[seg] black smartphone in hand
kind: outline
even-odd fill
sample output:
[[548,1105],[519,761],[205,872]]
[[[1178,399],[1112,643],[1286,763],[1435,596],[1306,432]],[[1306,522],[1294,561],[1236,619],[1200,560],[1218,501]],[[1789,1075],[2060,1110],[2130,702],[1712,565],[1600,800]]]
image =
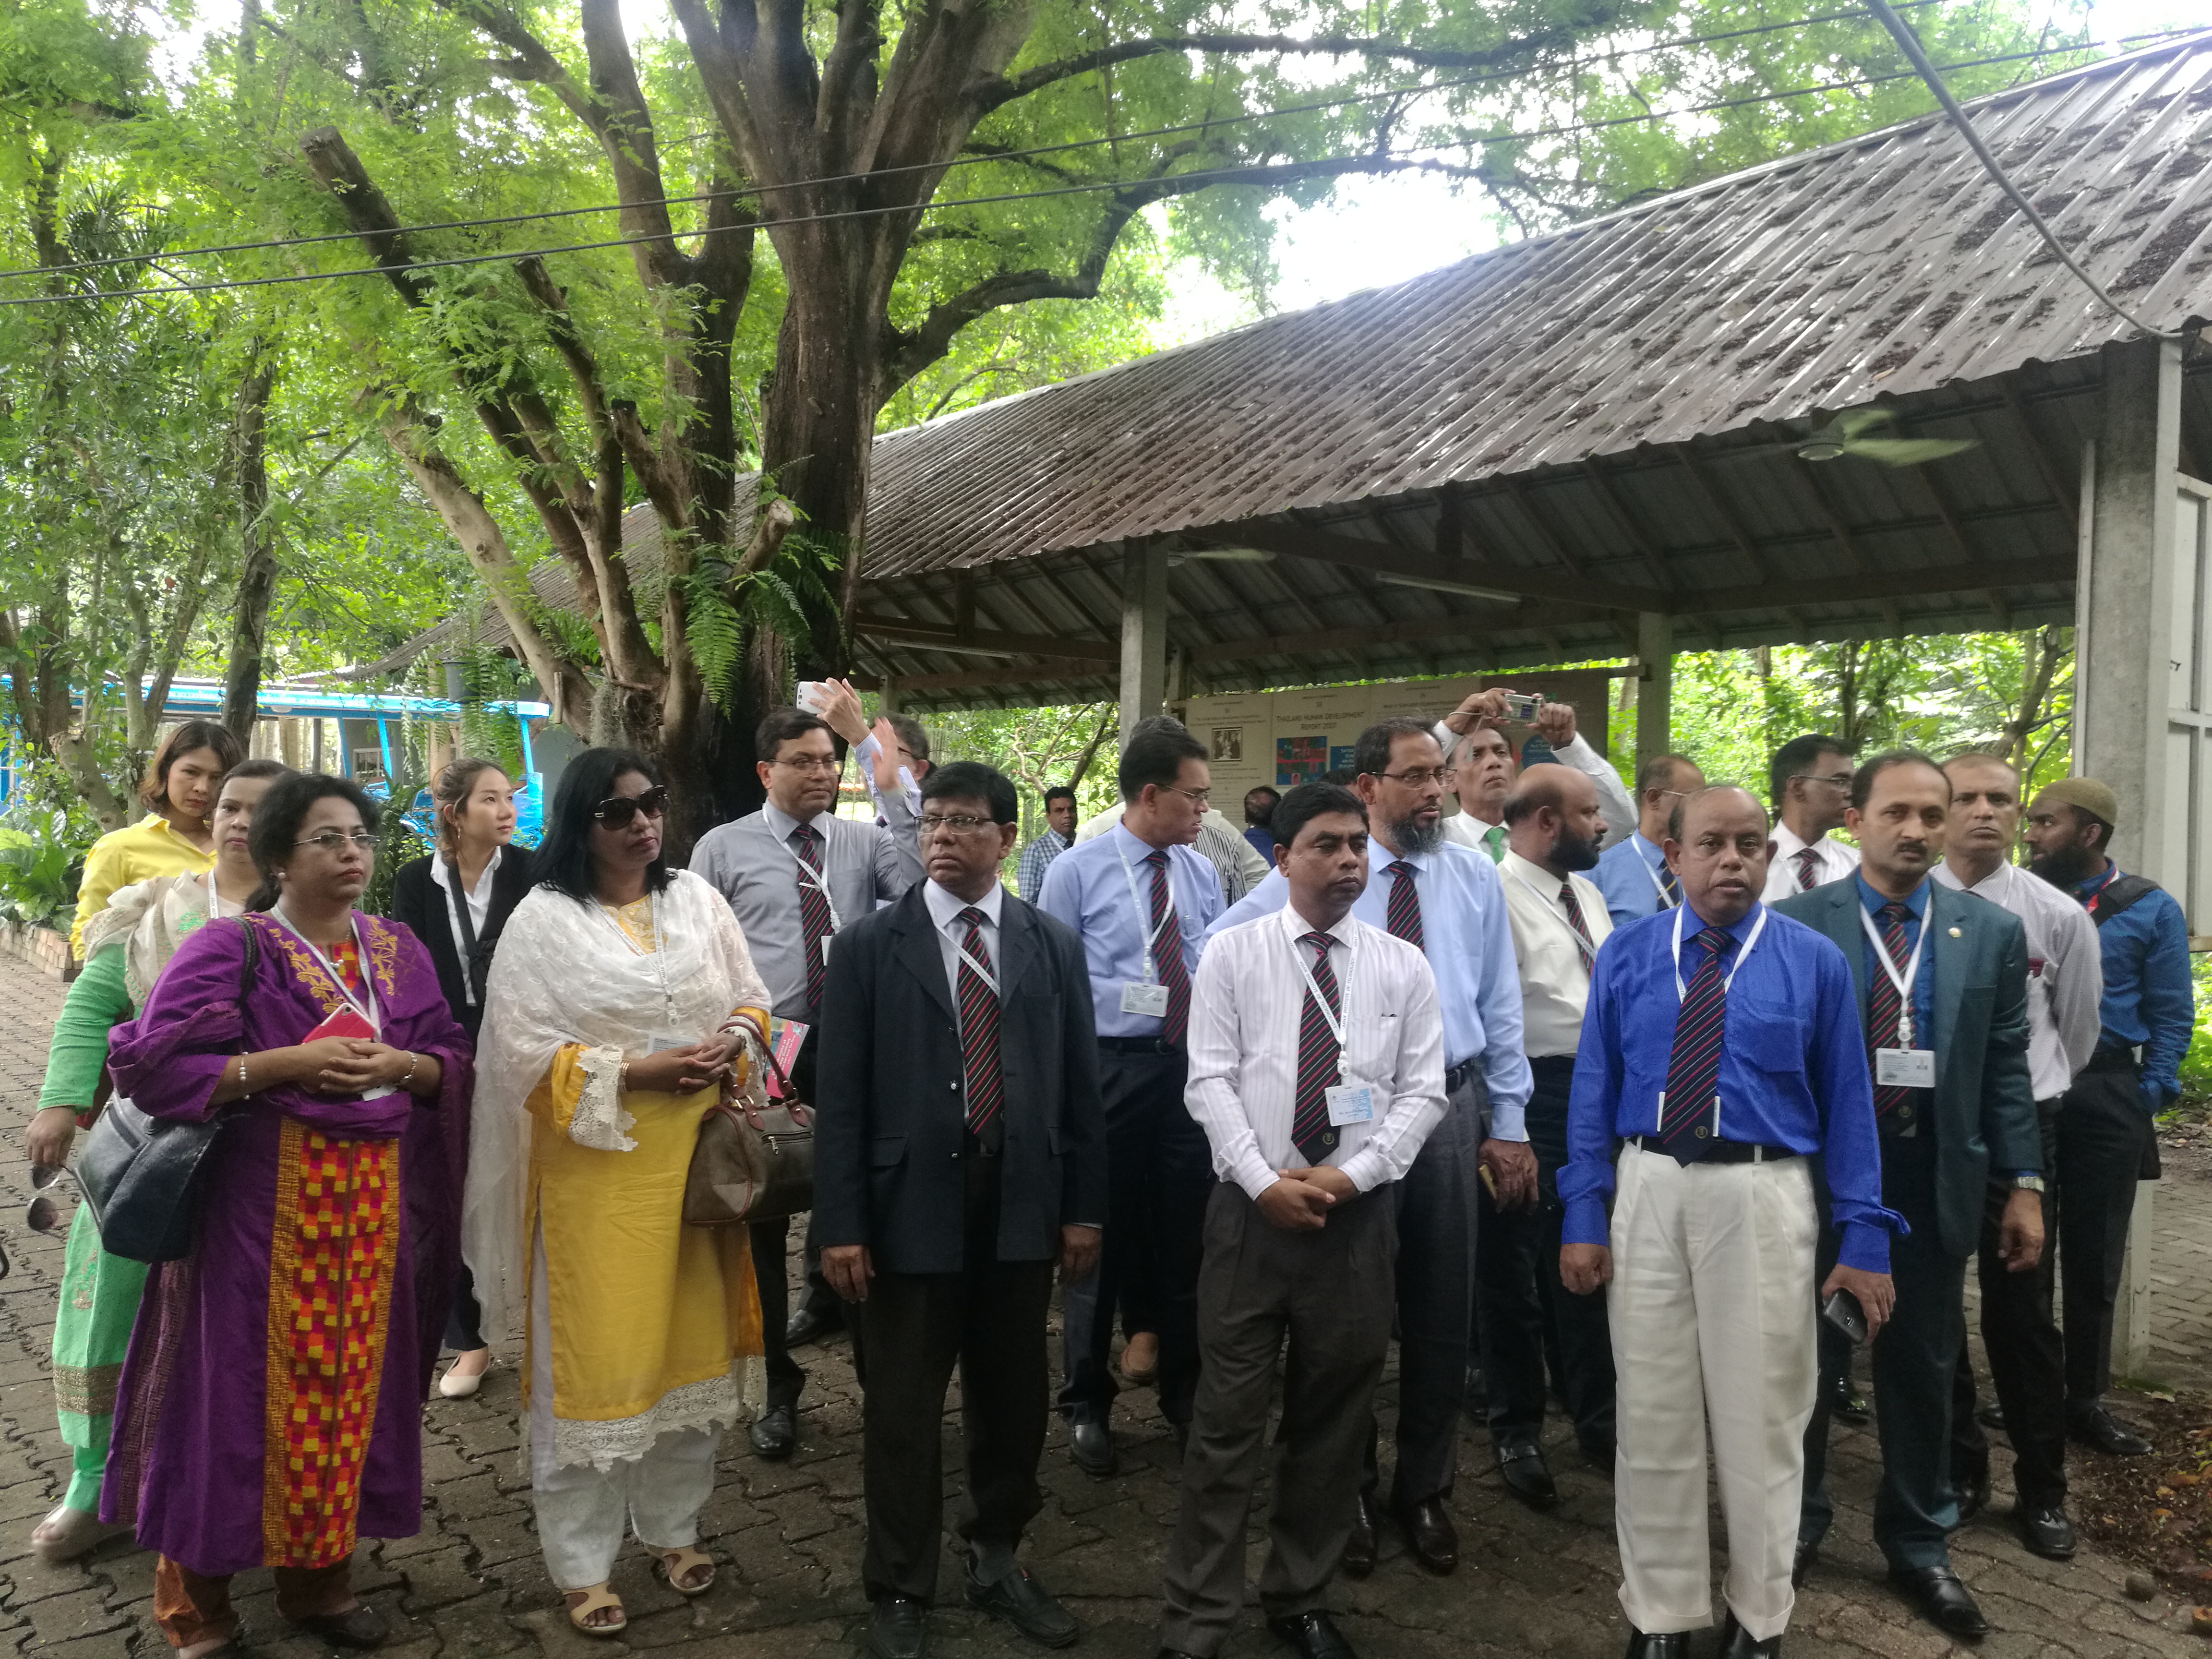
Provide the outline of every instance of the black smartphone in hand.
[[1823,1317],[1850,1338],[1854,1344],[1864,1344],[1868,1339],[1868,1327],[1863,1310],[1856,1297],[1849,1290],[1839,1287],[1826,1300],[1822,1310]]

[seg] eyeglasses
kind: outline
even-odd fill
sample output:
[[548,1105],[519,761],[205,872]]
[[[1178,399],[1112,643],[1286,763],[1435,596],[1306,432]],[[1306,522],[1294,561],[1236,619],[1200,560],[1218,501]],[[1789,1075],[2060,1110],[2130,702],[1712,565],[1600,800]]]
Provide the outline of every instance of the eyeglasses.
[[1802,774],[1798,775],[1809,783],[1821,783],[1840,789],[1849,789],[1852,781],[1852,775],[1850,771],[1838,774],[1826,775]]
[[1211,804],[1211,788],[1193,790],[1170,784],[1158,786],[1164,790],[1186,796],[1203,809]]
[[1448,786],[1453,770],[1445,765],[1427,769],[1411,769],[1397,773],[1384,772],[1376,775],[1417,788],[1431,782],[1442,787]]
[[374,850],[377,837],[372,833],[364,830],[349,833],[329,830],[313,836],[297,840],[293,843],[296,847],[313,847],[326,854],[337,854],[343,851],[349,844],[365,852]]
[[33,1231],[56,1234],[66,1233],[70,1218],[64,1214],[58,1196],[46,1189],[70,1177],[68,1170],[62,1166],[33,1165],[30,1170],[30,1180],[35,1194],[26,1210],[26,1224]]
[[924,836],[939,833],[955,836],[968,835],[988,827],[996,827],[995,821],[988,817],[961,814],[934,815],[924,814],[918,818],[919,831]]
[[636,795],[610,797],[593,808],[591,816],[597,823],[611,830],[620,830],[627,828],[639,813],[655,818],[662,817],[667,805],[668,792],[665,786],[655,786]]
[[772,761],[771,764],[787,767],[802,774],[827,775],[838,774],[842,769],[842,763],[833,757],[801,757],[793,758],[781,758]]

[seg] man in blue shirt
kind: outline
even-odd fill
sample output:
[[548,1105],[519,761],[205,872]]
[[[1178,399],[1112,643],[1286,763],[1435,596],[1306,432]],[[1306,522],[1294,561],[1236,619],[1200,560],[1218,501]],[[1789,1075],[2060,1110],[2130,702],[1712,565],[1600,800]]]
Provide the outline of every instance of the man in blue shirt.
[[[1447,1109],[1399,1187],[1395,1281],[1400,1345],[1400,1404],[1391,1508],[1417,1561],[1430,1571],[1447,1574],[1456,1566],[1457,1539],[1444,1502],[1453,1491],[1471,1328],[1479,1165],[1489,1165],[1503,1203],[1533,1201],[1537,1170],[1523,1121],[1532,1078],[1523,1051],[1521,993],[1499,876],[1488,857],[1441,838],[1441,804],[1449,769],[1426,723],[1400,717],[1378,722],[1360,733],[1354,748],[1355,787],[1368,812],[1371,878],[1352,908],[1353,915],[1423,950],[1437,981],[1445,1044]],[[1370,1430],[1367,1475],[1344,1569],[1362,1577],[1374,1566],[1377,1447]],[[1291,889],[1279,867],[1213,925],[1214,933],[1284,908]]]
[[1844,1233],[1842,1256],[1821,1291],[1850,1290],[1875,1331],[1890,1315],[1889,1236],[1899,1222],[1881,1206],[1879,1158],[1866,1063],[1846,958],[1828,939],[1759,904],[1770,841],[1765,811],[1747,790],[1719,786],[1679,801],[1665,848],[1685,902],[1614,932],[1601,948],[1591,979],[1569,1104],[1568,1164],[1557,1180],[1564,1212],[1561,1282],[1579,1295],[1611,1282],[1608,1306],[1618,1363],[1616,1504],[1632,1659],[1687,1659],[1691,1632],[1711,1623],[1705,1458],[1707,1421],[1729,1540],[1725,1659],[1776,1654],[1791,1612],[1804,1428],[1814,1409],[1816,1364],[1812,1283],[1818,1222],[1812,1154],[1823,1154],[1830,1206]]
[[[1964,1330],[1964,1273],[1979,1244],[1990,1179],[1996,1176],[2012,1187],[1999,1221],[1999,1255],[2009,1273],[2032,1272],[2042,1250],[2042,1143],[2028,1064],[2027,951],[2022,922],[2008,911],[1929,879],[1944,849],[1953,792],[1948,776],[1925,754],[1893,750],[1863,763],[1852,778],[1845,822],[1861,848],[1858,873],[1781,901],[1774,908],[1821,932],[1848,957],[1856,980],[1852,1005],[1862,1015],[1881,1153],[1883,1203],[1910,1225],[1891,1252],[1898,1292],[1896,1316],[1871,1352],[1883,1474],[1872,1530],[1896,1583],[1932,1623],[1955,1637],[1981,1636],[1988,1624],[1951,1565],[1946,1535],[1958,1524],[1958,1496],[1949,1479],[1953,1379]],[[1824,1396],[1808,1427],[1804,1504],[1796,1576],[1808,1569],[1833,1515],[1824,1482],[1829,1411]]]
[[1017,890],[1018,896],[1030,903],[1036,904],[1041,894],[1045,876],[1052,862],[1072,845],[1077,816],[1076,797],[1073,788],[1062,785],[1047,790],[1042,799],[1048,827],[1022,849],[1017,865]]
[[1206,750],[1180,727],[1149,724],[1131,738],[1117,775],[1125,811],[1115,826],[1058,856],[1047,872],[1038,907],[1076,930],[1084,943],[1094,1002],[1108,1140],[1109,1187],[1107,1230],[1099,1267],[1063,1291],[1065,1377],[1059,1404],[1069,1424],[1072,1455],[1086,1472],[1103,1478],[1116,1467],[1108,1418],[1117,1389],[1109,1364],[1113,1319],[1124,1288],[1141,1269],[1158,1323],[1160,1410],[1181,1439],[1191,1419],[1199,1370],[1195,1298],[1204,1209],[1214,1181],[1208,1139],[1184,1106],[1190,990],[1206,930],[1221,911],[1221,882],[1213,865],[1192,848],[1211,794]]
[[1243,812],[1246,826],[1243,833],[1244,839],[1273,869],[1274,843],[1269,823],[1272,811],[1280,799],[1279,793],[1269,786],[1261,785],[1248,792],[1243,799]]
[[2112,1417],[2101,1399],[2109,1381],[2112,1325],[2138,1179],[2159,1173],[2153,1116],[2179,1097],[2178,1067],[2192,1035],[2194,1008],[2186,925],[2180,905],[2154,882],[2121,872],[2107,854],[2119,810],[2112,790],[2093,779],[2063,779],[2041,790],[2030,806],[2027,835],[2035,872],[2081,902],[2097,927],[2104,976],[2100,1037],[2089,1063],[2063,1098],[2058,1118],[2059,1261],[2063,1297],[2068,1426],[2074,1438],[2112,1455],[2142,1455],[2152,1449],[2148,1441]]
[[1664,753],[1646,758],[1639,765],[1637,776],[1638,828],[1633,834],[1603,851],[1590,878],[1605,897],[1613,927],[1672,908],[1680,902],[1679,889],[1665,863],[1661,843],[1675,803],[1705,784],[1705,776],[1694,763],[1680,754]]

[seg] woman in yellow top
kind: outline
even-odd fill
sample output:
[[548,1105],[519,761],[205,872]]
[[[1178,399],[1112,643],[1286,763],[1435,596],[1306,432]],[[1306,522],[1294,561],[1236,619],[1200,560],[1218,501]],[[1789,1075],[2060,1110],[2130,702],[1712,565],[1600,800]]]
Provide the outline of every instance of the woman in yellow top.
[[718,1438],[758,1392],[761,1317],[744,1227],[687,1227],[680,1218],[686,1175],[702,1120],[725,1085],[741,1084],[763,1053],[769,998],[726,900],[697,875],[669,869],[660,857],[665,793],[649,760],[629,750],[593,748],[570,762],[533,868],[540,882],[509,917],[487,985],[464,1214],[464,1249],[483,1308],[484,1335],[495,1341],[527,1311],[526,1441],[541,1547],[576,1629],[612,1637],[627,1620],[607,1583],[628,1522],[677,1591],[697,1595],[714,1583],[714,1561],[697,1547],[699,1512],[712,1488]]
[[214,866],[216,851],[210,822],[221,781],[246,757],[239,740],[217,721],[188,720],[171,728],[155,750],[137,793],[150,811],[144,820],[101,836],[87,854],[71,936],[72,948],[81,961],[83,957],[82,934],[88,922],[104,910],[112,894],[142,880],[204,873]]

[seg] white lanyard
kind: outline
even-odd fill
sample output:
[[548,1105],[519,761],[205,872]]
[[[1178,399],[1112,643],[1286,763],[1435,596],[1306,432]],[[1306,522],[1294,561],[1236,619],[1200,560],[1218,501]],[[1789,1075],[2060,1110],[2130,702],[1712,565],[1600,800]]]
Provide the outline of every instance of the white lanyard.
[[[1346,1048],[1346,1026],[1342,1017],[1332,1008],[1313,970],[1315,964],[1306,957],[1304,946],[1285,932],[1285,938],[1300,967],[1300,970],[1328,1030],[1338,1048],[1338,1068],[1340,1077],[1343,1072]],[[1346,945],[1347,957],[1346,975],[1339,981],[1340,997],[1345,985],[1356,965],[1356,946],[1349,940],[1340,940]]]
[[1509,874],[1538,900],[1552,920],[1568,933],[1583,960],[1586,975],[1596,953],[1596,944],[1575,927],[1571,921],[1557,908],[1558,901],[1547,897],[1517,871],[1509,871]]
[[821,842],[824,869],[819,873],[801,856],[787,837],[780,842],[797,865],[802,881],[814,888],[823,897],[830,910],[832,933],[842,930],[842,921],[834,897],[826,884],[826,869],[828,849],[828,836],[815,831]]
[[1170,902],[1158,924],[1152,923],[1148,905],[1140,898],[1133,871],[1117,840],[1114,845],[1124,872],[1133,907],[1143,940],[1143,972],[1146,984],[1158,983],[1155,963],[1155,945],[1170,920],[1176,917],[1170,880]]
[[[957,960],[974,971],[985,983],[994,997],[1001,994],[1000,982],[993,969],[970,954],[963,939],[954,938]],[[968,926],[957,914],[952,920],[963,927]],[[981,927],[979,923],[976,929],[980,937]],[[956,975],[956,999],[957,992]]]
[[594,905],[605,921],[634,956],[652,956],[664,999],[664,1022],[673,1022],[673,999],[668,985],[665,964],[669,946],[662,924],[660,898],[658,892],[647,894],[650,921],[656,949],[650,952],[645,951],[623,927],[613,908],[594,899]]
[[1870,915],[1863,904],[1857,907],[1863,929],[1875,947],[1875,956],[1900,997],[1897,1047],[1908,1050],[1914,1047],[1912,988],[1931,929],[1924,917],[1922,921],[1914,948],[1905,969],[1900,974]]
[[289,921],[280,902],[272,912],[273,916],[306,947],[325,972],[344,1001],[380,1036],[380,1024],[373,982],[368,969],[368,952],[362,948],[358,919],[349,918],[358,954],[362,996],[367,998],[366,1003],[355,994],[330,957]]
[[[1762,905],[1757,923],[1738,953],[1736,963],[1723,980],[1723,993],[1724,996],[1744,966],[1764,931],[1769,914]],[[1686,988],[1680,972],[1680,957],[1683,931],[1683,916],[1688,907],[1685,904],[1675,907],[1672,947],[1674,981],[1679,1000],[1686,998]]]
[[1654,886],[1661,910],[1679,906],[1679,897],[1668,892],[1659,869],[1644,861],[1639,852],[1635,854],[1637,862],[1644,869],[1648,878]]

